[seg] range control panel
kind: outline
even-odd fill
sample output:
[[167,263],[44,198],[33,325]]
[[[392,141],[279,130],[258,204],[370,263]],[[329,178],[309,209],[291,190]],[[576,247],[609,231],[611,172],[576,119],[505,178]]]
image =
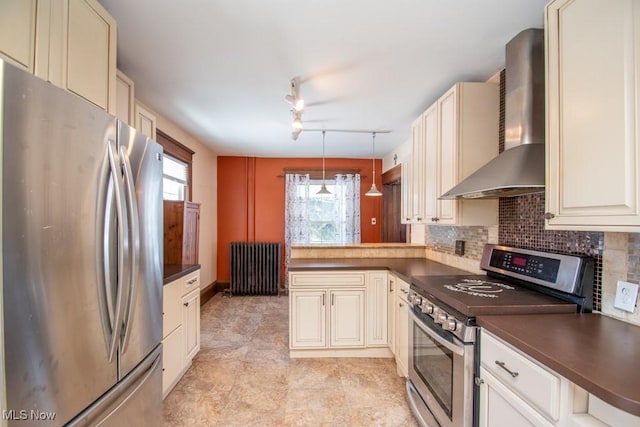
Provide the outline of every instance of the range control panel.
[[521,274],[526,276],[543,280],[549,282],[555,282],[557,277],[560,264],[560,260],[546,257],[520,253],[516,253],[504,250],[494,249],[492,253],[489,265],[501,269]]

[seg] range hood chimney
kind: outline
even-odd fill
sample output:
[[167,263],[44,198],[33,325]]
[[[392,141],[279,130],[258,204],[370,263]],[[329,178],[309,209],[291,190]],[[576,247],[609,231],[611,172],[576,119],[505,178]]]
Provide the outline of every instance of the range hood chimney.
[[542,29],[527,29],[520,33],[506,45],[506,64],[505,127],[505,149],[500,155],[489,162],[440,197],[440,199],[513,197],[528,194],[542,193],[545,189],[545,154],[544,150],[545,132],[544,46],[544,33]]

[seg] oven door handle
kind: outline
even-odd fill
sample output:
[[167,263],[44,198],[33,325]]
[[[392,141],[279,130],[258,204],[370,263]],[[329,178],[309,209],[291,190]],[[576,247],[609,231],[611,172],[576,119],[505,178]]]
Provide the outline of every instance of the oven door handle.
[[431,328],[418,318],[413,311],[410,311],[410,315],[414,323],[424,331],[427,335],[446,348],[457,355],[463,357],[464,355],[464,349],[461,345],[457,345],[440,336],[436,331],[431,330]]

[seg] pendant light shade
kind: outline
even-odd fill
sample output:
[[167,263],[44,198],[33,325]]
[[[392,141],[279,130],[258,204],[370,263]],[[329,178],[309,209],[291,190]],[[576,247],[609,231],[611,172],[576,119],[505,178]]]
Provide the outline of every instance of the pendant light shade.
[[377,188],[375,182],[376,178],[375,165],[375,140],[376,134],[374,131],[372,134],[373,145],[372,154],[372,162],[373,166],[372,171],[373,169],[372,185],[370,189],[365,193],[365,196],[373,196],[377,197],[382,196],[382,194]]
[[323,176],[322,180],[322,184],[321,189],[315,194],[322,195],[331,195],[332,193],[326,188],[325,181],[325,137],[326,131],[322,130],[322,150],[323,148],[322,157],[322,172]]

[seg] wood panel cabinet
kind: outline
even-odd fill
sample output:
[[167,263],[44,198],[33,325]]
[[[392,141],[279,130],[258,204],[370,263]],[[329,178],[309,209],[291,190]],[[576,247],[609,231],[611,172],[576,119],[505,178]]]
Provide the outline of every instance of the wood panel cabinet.
[[411,183],[410,222],[417,224],[422,223],[424,219],[425,207],[425,176],[426,172],[425,157],[425,132],[423,116],[419,116],[414,122],[411,129]]
[[30,72],[91,102],[110,113],[115,113],[116,105],[116,22],[96,0],[3,0],[0,4],[0,56]]
[[197,264],[199,259],[198,253],[199,239],[200,203],[182,201],[164,201],[164,264]]
[[638,130],[640,122],[638,107],[640,84],[640,2],[633,0],[608,1],[604,0],[555,0],[548,4],[545,11],[547,86],[547,147],[546,228],[551,229],[576,229],[610,231],[638,231],[640,224],[640,134]]
[[290,293],[290,348],[326,348],[326,290],[316,291],[311,290],[297,291],[292,290]]
[[330,347],[334,348],[345,347],[349,348],[360,347],[364,347],[365,343],[365,291],[361,289],[355,289],[353,290],[332,290],[329,292],[330,304]]
[[395,356],[396,353],[396,303],[397,283],[397,279],[394,274],[388,273],[387,315],[388,325],[388,344],[391,351]]
[[163,397],[167,395],[191,365],[191,361],[200,349],[200,271],[197,270],[163,286],[163,377],[162,381]]

